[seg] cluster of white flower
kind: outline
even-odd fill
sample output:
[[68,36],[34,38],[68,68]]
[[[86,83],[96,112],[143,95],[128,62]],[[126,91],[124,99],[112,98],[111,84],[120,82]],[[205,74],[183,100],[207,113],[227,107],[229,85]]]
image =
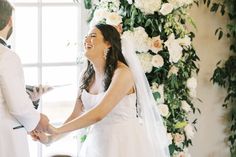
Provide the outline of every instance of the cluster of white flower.
[[168,117],[169,115],[169,109],[167,105],[165,104],[160,104],[159,106],[158,104],[158,108],[160,112],[160,114],[164,117]]
[[135,0],[134,3],[134,5],[138,8],[145,14],[154,14],[154,12],[156,12],[160,10],[161,4],[162,1],[160,0]]
[[181,108],[187,113],[191,112],[191,106],[184,100],[185,101],[181,101]]
[[148,53],[141,53],[137,54],[140,61],[142,67],[145,73],[150,73],[151,72],[153,67],[151,62],[152,58],[152,55]]
[[189,95],[193,98],[197,97],[196,96],[197,81],[196,78],[192,77],[188,79],[186,83],[187,87],[189,90]]
[[194,130],[193,126],[191,124],[187,124],[184,129],[185,132],[188,139],[192,139],[195,133]]
[[110,11],[115,12],[119,11],[120,4],[120,0],[102,0],[98,3],[97,4],[98,8],[101,8],[107,11]]
[[149,43],[149,38],[147,33],[146,33],[144,28],[142,27],[137,27],[136,29],[135,27],[133,31],[125,31],[122,36],[123,38],[130,39],[131,42],[132,40],[135,45],[135,51],[142,52],[147,52],[149,49],[150,48]]
[[181,38],[175,39],[175,35],[173,33],[168,36],[168,40],[164,43],[167,48],[168,48],[169,52],[169,61],[175,63],[176,63],[181,59],[182,55],[183,47],[181,46],[187,47],[185,46],[189,46],[191,45],[191,41],[189,37],[187,36],[186,36],[183,38]]
[[173,65],[170,69],[168,73],[168,77],[170,77],[172,75],[177,75],[178,74],[179,68]]
[[116,26],[120,24],[121,22],[122,24],[122,18],[119,14],[115,12],[111,12],[101,8],[96,10],[95,10],[93,18],[91,22],[90,23],[90,27],[91,27],[99,23],[100,22],[104,21],[107,25],[108,24]]
[[[173,10],[183,6],[185,6],[189,5],[193,3],[193,0],[168,0],[168,3],[163,3],[162,5],[162,0],[134,0],[134,3],[135,7],[139,8],[144,14],[154,14],[154,12],[159,12],[163,15],[167,15],[173,11]],[[133,3],[132,0],[127,0],[129,4],[131,4]]]
[[193,3],[193,0],[169,0],[167,1],[175,7],[173,8],[178,8],[184,6],[185,5],[189,5]]

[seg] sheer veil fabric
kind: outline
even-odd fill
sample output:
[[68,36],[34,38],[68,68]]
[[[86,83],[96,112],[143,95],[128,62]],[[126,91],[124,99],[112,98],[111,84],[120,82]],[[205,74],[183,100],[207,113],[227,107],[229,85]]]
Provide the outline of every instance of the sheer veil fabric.
[[148,139],[149,143],[146,144],[151,146],[153,151],[153,152],[156,157],[170,157],[169,148],[169,143],[165,126],[164,126],[162,118],[159,112],[154,98],[147,79],[137,56],[134,48],[134,44],[131,40],[127,39],[126,39],[123,35],[121,39],[122,47],[122,52],[133,75],[135,83],[137,95],[137,102],[138,108],[140,111],[139,116],[140,114],[140,117],[148,135]]

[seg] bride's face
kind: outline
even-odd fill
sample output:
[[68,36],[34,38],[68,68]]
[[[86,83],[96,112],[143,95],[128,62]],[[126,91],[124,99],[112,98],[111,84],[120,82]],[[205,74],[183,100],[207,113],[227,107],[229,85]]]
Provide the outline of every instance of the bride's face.
[[105,39],[104,38],[101,32],[98,28],[95,27],[91,29],[86,37],[85,36],[84,43],[84,48],[85,54],[84,54],[87,58],[92,60],[93,59],[100,58],[98,59],[104,58],[104,50],[108,48],[109,46],[107,42],[103,40]]

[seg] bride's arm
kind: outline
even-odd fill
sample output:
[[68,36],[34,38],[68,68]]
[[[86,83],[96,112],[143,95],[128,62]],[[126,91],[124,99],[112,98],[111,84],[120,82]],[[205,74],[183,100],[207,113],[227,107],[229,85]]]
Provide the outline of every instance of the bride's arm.
[[[76,103],[75,103],[73,111],[63,124],[65,124],[69,122],[70,121],[71,121],[76,118],[80,115],[82,114],[83,110],[83,105],[81,99],[81,93],[79,93],[79,95],[76,100]],[[48,143],[51,143],[56,141],[67,135],[68,134],[60,134],[56,135],[56,134],[54,135],[49,135]],[[52,129],[52,126],[51,127]]]
[[56,128],[51,128],[51,130],[49,130],[49,133],[58,134],[64,133],[72,131],[89,126],[103,119],[119,102],[129,91],[132,87],[133,87],[134,83],[132,75],[130,71],[127,67],[121,67],[116,70],[115,71],[110,85],[105,95],[99,104],[87,112],[60,127],[55,129]]
[[[31,134],[31,138],[32,136],[33,140],[37,140],[44,144],[49,144],[58,140],[67,135],[66,133],[64,134],[52,135],[48,135],[43,132],[40,132],[34,131]],[[83,111],[83,106],[80,96],[78,96],[76,100],[76,102],[74,106],[73,112],[70,115],[66,120],[64,123],[64,124],[74,119],[80,115]],[[53,126],[49,125],[49,130],[52,130]],[[81,94],[80,92],[79,95]]]

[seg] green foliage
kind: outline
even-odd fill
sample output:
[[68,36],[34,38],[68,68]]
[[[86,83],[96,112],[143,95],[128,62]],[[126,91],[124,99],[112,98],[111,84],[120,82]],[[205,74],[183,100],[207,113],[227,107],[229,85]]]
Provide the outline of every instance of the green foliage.
[[230,114],[231,118],[229,124],[230,122],[230,133],[228,139],[230,147],[231,155],[231,157],[235,157],[236,155],[236,110],[235,112],[236,106],[236,55],[235,57],[236,49],[236,0],[222,0],[222,1],[218,3],[214,3],[210,6],[211,2],[211,0],[205,1],[207,0],[204,0],[204,2],[210,9],[210,11],[215,13],[220,10],[221,15],[224,16],[227,9],[227,14],[229,18],[229,22],[226,26],[227,31],[225,33],[222,28],[218,28],[215,32],[215,35],[219,35],[218,36],[219,41],[223,36],[223,34],[226,34],[226,37],[230,39],[232,43],[231,44],[229,48],[229,49],[232,53],[228,59],[223,63],[222,64],[220,60],[217,64],[217,66],[211,79],[213,82],[226,89],[227,89],[227,94],[224,100],[224,104],[222,106],[226,108],[229,107],[231,110]]

